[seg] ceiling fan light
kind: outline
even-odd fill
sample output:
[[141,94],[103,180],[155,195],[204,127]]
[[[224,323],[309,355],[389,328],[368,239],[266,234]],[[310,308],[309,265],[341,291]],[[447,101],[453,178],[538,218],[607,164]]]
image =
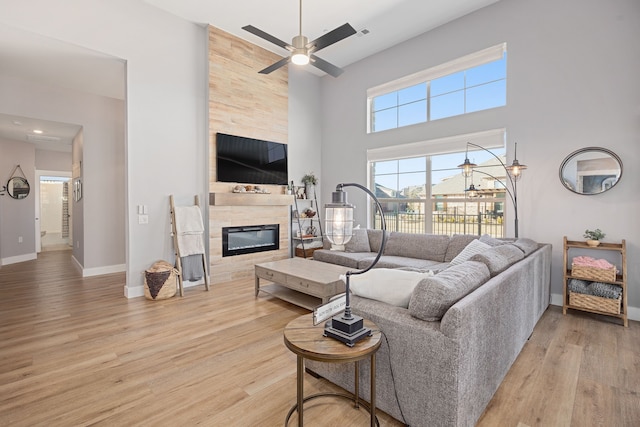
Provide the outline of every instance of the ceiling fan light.
[[309,57],[305,52],[295,51],[291,57],[291,62],[297,65],[307,65],[309,62]]

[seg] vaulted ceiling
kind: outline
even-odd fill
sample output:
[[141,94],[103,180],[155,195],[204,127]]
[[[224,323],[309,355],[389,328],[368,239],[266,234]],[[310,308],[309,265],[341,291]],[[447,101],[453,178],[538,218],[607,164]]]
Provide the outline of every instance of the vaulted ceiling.
[[[357,34],[330,46],[318,53],[320,57],[341,68],[493,3],[499,0],[303,0],[302,5],[302,33],[312,40],[347,22],[357,30]],[[117,99],[124,99],[124,78],[125,60],[0,24],[0,74],[29,79],[40,83]],[[130,0],[141,1],[197,24],[214,26],[284,56],[287,51],[243,30],[243,26],[252,25],[288,43],[300,32],[300,0],[208,0]],[[0,112],[0,137],[35,143],[31,127],[37,125],[29,118],[12,116],[10,112]],[[51,123],[46,135],[59,138],[59,142],[70,147],[69,135],[77,133],[79,126],[71,123],[67,129],[61,124]],[[69,149],[51,141],[41,141],[64,151]],[[325,74],[307,64],[308,71],[320,75]],[[40,144],[39,149],[46,149],[47,145]],[[40,128],[47,123],[40,121]]]

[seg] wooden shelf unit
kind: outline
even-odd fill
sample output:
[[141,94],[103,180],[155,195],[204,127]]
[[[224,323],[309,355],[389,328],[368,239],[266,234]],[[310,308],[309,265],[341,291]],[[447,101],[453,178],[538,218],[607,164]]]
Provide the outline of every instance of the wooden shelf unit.
[[[563,242],[563,314],[566,315],[568,309],[579,310],[622,319],[624,327],[628,327],[627,292],[627,285],[626,242],[624,239],[619,243],[602,243],[598,246],[594,247],[588,245],[583,241],[575,241],[569,240],[564,235]],[[607,283],[618,285],[622,288],[622,297],[619,314],[600,311],[593,309],[572,305],[570,304],[569,297],[568,283],[570,279],[576,279],[588,281],[595,281],[579,276],[572,275],[571,264],[572,257],[570,253],[573,249],[588,252],[607,251],[619,253],[620,269],[617,274],[614,281],[598,280],[596,281]]]
[[[313,199],[308,194],[307,199],[295,199],[292,208],[292,215],[291,219],[292,223],[291,243],[292,252],[291,256],[297,256],[305,258],[312,258],[313,251],[318,248],[311,245],[314,242],[323,242],[323,233],[319,207],[317,202],[317,198],[315,192],[315,186],[313,186]],[[316,211],[316,215],[312,217],[301,217],[302,211],[307,208],[311,208]],[[316,234],[307,234],[305,230],[309,227],[314,227]],[[301,236],[296,236],[296,230]]]

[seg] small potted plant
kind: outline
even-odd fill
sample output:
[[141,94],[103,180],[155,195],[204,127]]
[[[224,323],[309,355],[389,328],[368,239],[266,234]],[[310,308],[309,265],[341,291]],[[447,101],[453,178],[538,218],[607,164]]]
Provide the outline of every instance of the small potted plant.
[[308,172],[310,173],[306,173],[302,178],[301,181],[305,187],[305,190],[306,198],[310,199],[311,197],[311,187],[316,185],[317,183],[317,179],[313,172]]
[[600,240],[604,238],[605,237],[605,233],[603,233],[600,229],[590,230],[586,229],[583,237],[587,239],[586,241],[587,245],[594,247],[596,247],[600,244]]

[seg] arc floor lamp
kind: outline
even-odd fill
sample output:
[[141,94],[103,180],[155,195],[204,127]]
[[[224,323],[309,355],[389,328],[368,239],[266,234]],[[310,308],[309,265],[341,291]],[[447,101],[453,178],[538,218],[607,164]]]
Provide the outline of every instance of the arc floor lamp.
[[[474,143],[468,142],[464,162],[457,167],[462,169],[462,174],[466,177],[470,177],[473,172],[481,173],[490,177],[499,182],[505,189],[511,200],[514,207],[515,221],[514,219],[515,233],[515,237],[518,238],[518,229],[519,231],[518,216],[517,183],[527,166],[521,164],[517,159],[517,143],[515,144],[514,155],[514,159],[511,165],[507,166],[501,159],[488,149]],[[477,169],[478,165],[469,161],[468,156],[468,151],[469,145],[485,151],[492,155],[500,164],[505,170],[506,182],[484,171]],[[470,187],[464,191],[474,191],[478,190],[472,183]]]

